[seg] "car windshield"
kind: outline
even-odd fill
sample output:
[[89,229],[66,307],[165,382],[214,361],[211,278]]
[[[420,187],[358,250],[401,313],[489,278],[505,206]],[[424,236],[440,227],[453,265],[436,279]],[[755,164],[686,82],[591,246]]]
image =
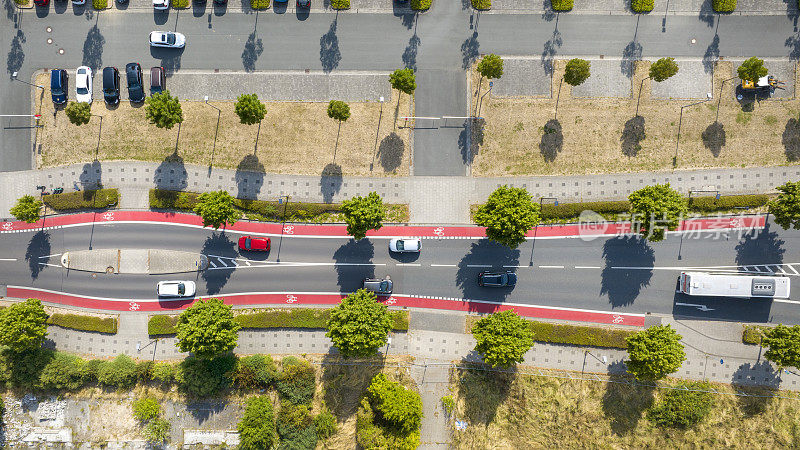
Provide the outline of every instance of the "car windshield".
[[251,247],[251,238],[246,238],[245,243],[245,247],[248,249],[252,248]]
[[88,93],[88,89],[83,87],[78,87],[77,89],[77,93],[83,95],[89,94]]
[[498,282],[499,280],[500,284],[507,284],[508,276],[507,274],[504,274],[500,276]]
[[168,33],[166,36],[166,42],[171,45],[175,44],[176,40],[176,38],[174,34],[172,33]]
[[404,250],[404,242],[403,240],[399,240],[398,242],[397,240],[397,250]]
[[183,283],[179,283],[178,286],[178,294],[180,295],[184,295],[185,293],[185,286]]
[[56,89],[51,89],[52,94],[55,95],[62,95],[63,93],[63,91],[59,88],[54,88]]
[[385,292],[389,290],[389,282],[387,281],[382,281],[380,284],[380,290],[381,292]]

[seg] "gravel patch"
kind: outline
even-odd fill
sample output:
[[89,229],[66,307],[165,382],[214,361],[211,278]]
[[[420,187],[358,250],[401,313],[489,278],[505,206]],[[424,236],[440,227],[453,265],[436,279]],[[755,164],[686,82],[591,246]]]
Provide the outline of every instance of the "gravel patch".
[[[492,97],[551,97],[551,75],[547,73],[546,66],[540,57],[503,57],[504,63],[504,72],[502,78],[493,81]],[[484,80],[484,89],[487,84]]]
[[705,99],[707,94],[712,91],[712,73],[706,71],[706,67],[703,61],[699,60],[676,60],[679,70],[677,74],[662,82],[656,82],[651,80],[651,97],[656,98],[685,99]]
[[627,98],[631,96],[631,79],[626,76],[620,71],[620,59],[586,59],[591,63],[590,77],[582,84],[572,88],[572,96],[582,98],[614,97]]

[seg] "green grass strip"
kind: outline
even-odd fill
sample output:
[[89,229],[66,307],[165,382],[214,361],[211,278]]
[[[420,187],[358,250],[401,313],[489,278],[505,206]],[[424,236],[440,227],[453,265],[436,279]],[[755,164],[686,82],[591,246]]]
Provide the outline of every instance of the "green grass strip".
[[47,323],[49,325],[54,325],[65,328],[84,331],[97,332],[111,334],[116,334],[118,327],[118,319],[115,317],[100,317],[84,315],[55,313],[49,316]]
[[589,326],[572,325],[530,321],[528,326],[533,333],[535,341],[581,346],[585,346],[627,349],[627,344],[625,339],[635,333],[634,331],[619,329],[605,328]]

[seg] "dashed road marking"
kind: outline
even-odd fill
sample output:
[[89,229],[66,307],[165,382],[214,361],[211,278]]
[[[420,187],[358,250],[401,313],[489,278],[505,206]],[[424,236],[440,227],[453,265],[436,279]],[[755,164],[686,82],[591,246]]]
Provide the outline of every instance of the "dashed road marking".
[[431,267],[458,267],[454,264],[431,264]]
[[466,267],[479,268],[489,268],[493,266],[489,265],[479,265],[476,264],[472,265],[466,265]]
[[562,265],[540,265],[537,267],[541,268],[545,268],[560,269],[564,269],[564,266]]
[[418,263],[398,263],[395,265],[400,266],[419,267],[422,265]]
[[599,269],[602,267],[598,266],[575,266],[575,269]]

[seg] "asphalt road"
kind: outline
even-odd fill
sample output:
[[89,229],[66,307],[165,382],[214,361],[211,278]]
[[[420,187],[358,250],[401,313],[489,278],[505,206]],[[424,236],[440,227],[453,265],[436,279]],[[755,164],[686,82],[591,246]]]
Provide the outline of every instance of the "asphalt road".
[[[109,11],[94,13],[70,6],[53,6],[45,10],[16,11],[11,0],[4,0],[6,14],[0,16],[0,48],[8,49],[6,67],[8,75],[18,70],[20,80],[29,80],[32,72],[41,68],[115,65],[119,67],[134,60],[146,67],[159,63],[168,70],[187,69],[227,69],[250,70],[286,69],[339,70],[391,70],[406,65],[415,66],[432,85],[419,91],[430,99],[420,101],[416,114],[466,115],[466,100],[458,97],[465,93],[458,74],[471,59],[482,53],[538,55],[545,59],[560,55],[607,55],[634,59],[651,56],[732,57],[736,56],[797,57],[800,53],[796,19],[785,16],[670,16],[666,18],[648,15],[478,15],[446,2],[415,20],[412,14],[278,14],[273,10],[256,14],[210,8],[160,13],[145,11]],[[458,174],[467,163],[458,144],[459,130],[446,129],[430,138],[423,132],[414,157],[421,174]],[[30,169],[32,152],[28,118],[3,118],[0,134],[0,171]],[[29,95],[32,87],[6,76],[0,79],[0,114],[30,114]],[[173,29],[188,35],[186,50],[149,49],[146,35],[154,29]]]
[[[180,278],[197,279],[199,296],[243,292],[348,292],[358,289],[365,277],[390,275],[395,283],[395,294],[449,297],[635,313],[656,313],[742,321],[800,323],[800,286],[794,285],[791,302],[687,297],[675,294],[678,267],[697,267],[800,263],[800,232],[769,229],[764,233],[740,239],[735,235],[704,233],[702,239],[681,239],[673,234],[664,243],[650,244],[627,236],[586,242],[576,238],[529,241],[514,251],[485,240],[424,240],[421,255],[390,255],[385,239],[302,238],[284,237],[282,243],[275,237],[270,254],[242,255],[237,249],[238,234],[146,224],[101,224],[48,231],[0,235],[0,284],[27,286],[92,296],[132,299],[154,298],[155,283],[160,280]],[[203,272],[176,276],[115,275],[92,275],[60,268],[58,256],[45,256],[89,248],[162,248],[201,252],[210,256],[217,268]],[[484,270],[514,270],[519,276],[518,286],[509,290],[477,287],[477,274]],[[706,305],[712,312],[679,305],[675,302]]]

